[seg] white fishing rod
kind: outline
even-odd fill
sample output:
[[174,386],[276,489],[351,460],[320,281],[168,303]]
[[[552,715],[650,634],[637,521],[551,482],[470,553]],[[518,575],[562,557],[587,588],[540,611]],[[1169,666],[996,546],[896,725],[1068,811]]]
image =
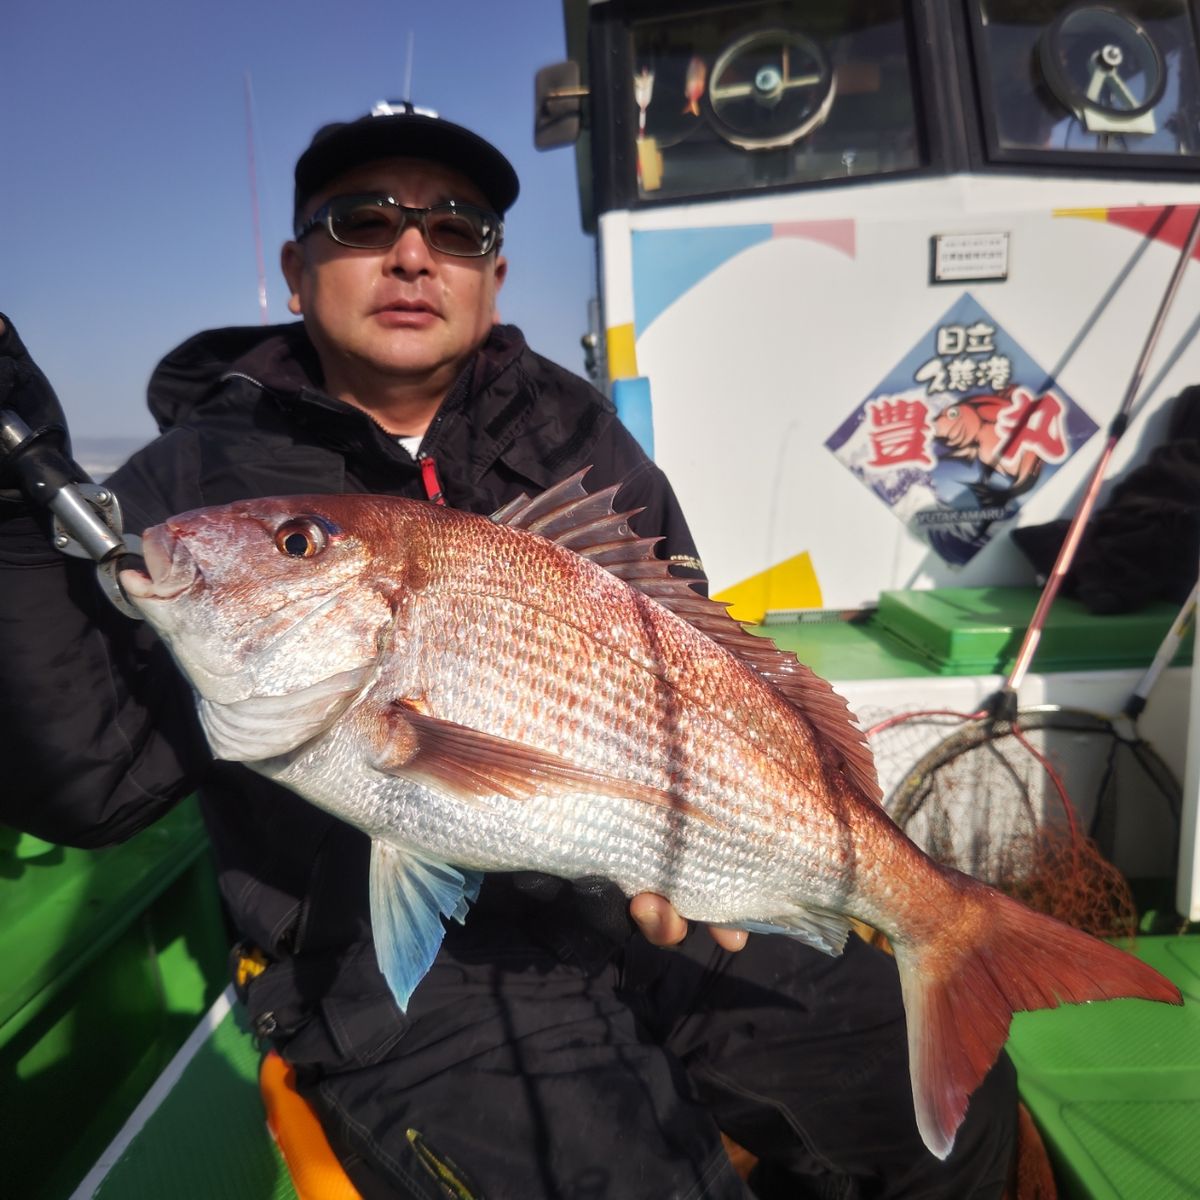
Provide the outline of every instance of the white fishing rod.
[[1096,502],[1117,444],[1128,426],[1132,409],[1150,360],[1180,286],[1185,269],[1200,240],[1200,208],[1199,206],[1163,295],[1157,312],[1119,408],[1110,426],[1108,437],[1100,458],[1089,480],[1079,507],[1074,515],[1009,674],[1003,686],[988,706],[994,716],[1010,719],[1016,710],[1016,694],[1031,664],[1041,639],[1047,616],[1073,562],[1085,528]]

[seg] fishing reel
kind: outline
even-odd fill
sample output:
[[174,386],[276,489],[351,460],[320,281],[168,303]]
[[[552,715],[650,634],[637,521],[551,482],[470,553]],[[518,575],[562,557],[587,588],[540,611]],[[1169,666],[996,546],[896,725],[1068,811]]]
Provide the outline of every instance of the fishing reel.
[[126,555],[141,555],[141,537],[124,534],[121,508],[115,493],[85,477],[49,439],[39,437],[16,412],[0,408],[0,454],[21,481],[22,489],[32,502],[52,512],[52,542],[55,548],[68,556],[89,559],[96,563],[98,581],[105,596],[121,613],[136,620],[142,615],[133,607],[120,588],[118,572]]

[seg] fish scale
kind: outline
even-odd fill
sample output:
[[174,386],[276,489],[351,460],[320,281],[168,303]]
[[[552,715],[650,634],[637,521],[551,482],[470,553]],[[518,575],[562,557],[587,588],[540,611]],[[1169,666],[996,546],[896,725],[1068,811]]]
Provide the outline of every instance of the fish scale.
[[340,496],[268,498],[179,515],[143,536],[148,575],[124,571],[120,582],[197,689],[201,720],[215,755],[244,762],[371,835],[370,920],[380,969],[403,1008],[438,953],[446,919],[466,920],[484,870],[528,870],[612,879],[627,892],[658,891],[686,917],[799,939],[828,954],[840,954],[854,916],[885,931],[894,947],[906,1012],[915,1116],[930,1151],[947,1156],[971,1094],[999,1054],[1013,1011],[1123,995],[1179,1003],[1176,987],[1130,955],[1048,918],[926,857],[884,814],[869,753],[840,696],[803,666],[742,629],[669,572],[612,508],[613,488],[589,497],[577,476],[534,498],[511,502],[492,520],[398,497]]
[[[699,919],[730,922],[751,913],[762,921],[777,915],[781,896],[797,890],[790,876],[809,850],[830,857],[845,850],[840,840],[810,829],[792,852],[771,851],[779,779],[747,789],[747,775],[757,767],[744,744],[738,754],[729,729],[712,709],[684,699],[651,670],[632,661],[627,643],[645,622],[615,608],[612,597],[601,595],[592,624],[624,631],[600,646],[578,627],[587,624],[586,614],[575,611],[569,621],[545,612],[536,593],[528,601],[494,595],[496,588],[461,591],[454,563],[445,569],[455,586],[429,590],[411,614],[413,641],[431,649],[414,664],[401,660],[379,686],[386,693],[428,696],[432,715],[507,738],[532,744],[603,772],[666,789],[720,821],[717,830],[676,812],[663,814],[630,800],[615,806],[595,796],[561,797],[550,807],[571,824],[554,844],[545,838],[539,849],[550,870],[572,877],[606,873],[630,890],[668,890]],[[512,857],[513,814],[505,812],[491,829],[469,821],[448,833],[447,817],[440,810],[422,826],[422,840],[442,831],[462,862],[499,869],[522,867],[525,861]],[[546,828],[548,817],[535,807],[516,816],[533,829]],[[685,627],[662,638],[668,654],[680,655],[679,641],[692,633]],[[836,885],[811,898],[829,901],[841,897]],[[765,709],[777,703],[752,677]],[[806,878],[827,881],[835,873],[809,869]],[[724,666],[722,655],[709,653],[693,656]],[[520,704],[513,704],[512,680],[521,680]],[[408,829],[412,821],[397,814],[394,825]],[[583,657],[588,664],[584,673],[570,668]],[[798,719],[785,711],[775,725]],[[746,846],[744,854],[730,854],[730,845]],[[430,803],[424,795],[413,800],[415,808]],[[628,609],[637,598],[618,594]],[[713,691],[692,680],[692,691]],[[605,704],[609,692],[622,703]],[[777,737],[796,733],[776,728]]]
[[[759,765],[746,743],[746,735],[730,729],[712,709],[687,699],[613,647],[596,645],[573,625],[544,616],[531,618],[518,602],[438,591],[422,601],[440,635],[418,639],[438,649],[422,673],[429,679],[463,678],[467,684],[453,689],[442,703],[429,692],[433,715],[514,740],[526,742],[601,771],[665,789],[718,820],[727,831],[739,821],[753,823],[761,834],[773,828],[777,807],[797,815],[803,811],[793,782],[785,777],[754,780]],[[494,622],[483,652],[473,633],[460,641],[456,635],[478,627],[473,610],[491,612]],[[389,677],[382,688],[401,691],[405,681]],[[619,704],[604,704],[605,688],[622,699]],[[586,671],[571,669],[587,651]],[[412,683],[419,695],[428,689],[424,678]],[[518,629],[534,630],[525,642],[515,636]],[[523,680],[519,697],[511,689],[513,679]],[[780,803],[779,793],[790,792],[791,803]],[[542,653],[529,653],[528,642],[539,645]],[[772,703],[761,684],[763,704]],[[821,811],[809,805],[809,812],[819,819]],[[795,737],[795,730],[777,731]]]
[[[748,848],[769,831],[772,804],[758,790],[746,797],[744,753],[702,779],[694,769],[670,769],[672,761],[696,762],[702,745],[719,745],[728,757],[727,731],[708,711],[684,703],[662,682],[610,646],[596,650],[582,679],[565,667],[587,638],[572,625],[542,616],[538,631],[523,643],[516,631],[530,622],[522,604],[455,590],[431,590],[411,612],[409,637],[429,650],[411,660],[398,656],[374,686],[382,696],[411,695],[426,698],[431,715],[513,740],[523,740],[592,768],[654,786],[672,785],[681,798],[721,817],[717,827],[679,813],[583,793],[510,809],[498,798],[476,797],[466,804],[427,788],[396,789],[395,782],[360,770],[357,788],[346,782],[356,770],[353,710],[344,720],[351,723],[278,776],[285,784],[302,780],[318,802],[356,814],[375,831],[402,828],[408,839],[467,865],[496,869],[522,869],[533,839],[546,866],[569,877],[605,874],[633,890],[668,889],[691,900],[696,917],[725,922],[745,915],[749,896],[775,873],[749,856],[730,856],[731,826],[737,818],[752,820],[759,838],[745,838]],[[592,677],[607,680],[628,702],[610,709],[608,721],[599,721]],[[519,706],[507,702],[512,679],[527,680]],[[536,723],[534,713],[539,707],[558,716]],[[772,916],[769,904],[751,909],[761,920]],[[528,642],[541,646],[548,656],[529,654]],[[486,627],[486,654],[480,657],[481,628]],[[572,736],[572,728],[589,730],[585,740]],[[669,728],[670,733],[657,738],[647,731]],[[545,665],[531,673],[531,659]]]
[[[475,614],[459,619],[459,610],[473,604],[456,589],[436,592],[427,602],[435,615],[422,639],[440,654],[459,654],[465,676],[486,672],[486,683],[474,690],[463,689],[473,713],[490,714],[507,700],[520,700],[506,715],[505,736],[538,738],[547,735],[546,722],[534,721],[529,706],[543,699],[555,701],[546,689],[556,685],[562,698],[556,707],[575,705],[587,714],[593,738],[602,725],[621,730],[625,753],[652,731],[669,729],[680,711],[707,716],[707,748],[758,741],[755,757],[770,757],[771,745],[792,744],[805,734],[796,714],[729,656],[707,655],[719,677],[705,677],[703,656],[695,651],[705,641],[684,625],[666,632],[656,630],[662,648],[657,658],[663,679],[633,657],[645,639],[644,623],[611,613],[612,597],[600,596],[595,605],[601,612],[591,623],[594,629],[608,629],[619,619],[620,637],[580,631],[587,614],[572,610],[569,617],[539,612],[522,599],[506,595],[477,595],[473,602],[487,619]],[[457,672],[449,657],[431,666],[430,676],[444,680]],[[485,639],[455,637],[462,624],[489,629]],[[777,759],[781,774],[796,775],[799,761],[794,754],[787,763]],[[711,789],[711,777],[687,797],[692,802]],[[719,806],[733,801],[746,789],[738,787],[721,796]],[[699,764],[705,756],[691,752],[685,761]],[[512,692],[512,679],[521,680],[519,692]],[[639,736],[627,738],[630,727]],[[625,607],[638,602],[631,596]]]

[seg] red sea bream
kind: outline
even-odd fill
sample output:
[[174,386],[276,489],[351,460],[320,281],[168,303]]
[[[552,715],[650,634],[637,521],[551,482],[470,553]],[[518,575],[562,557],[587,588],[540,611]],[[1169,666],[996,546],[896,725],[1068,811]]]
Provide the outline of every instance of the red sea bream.
[[903,987],[918,1128],[933,1154],[948,1155],[969,1098],[1004,1044],[1012,1011],[1125,995],[1179,1003],[1178,989],[1132,956],[1039,914],[928,858],[896,828],[882,807],[870,755],[841,698],[807,668],[744,630],[670,571],[612,510],[612,490],[588,496],[575,478],[530,501],[513,502],[490,519],[416,501],[360,495],[261,499],[179,515],[145,534],[146,574],[123,572],[126,592],[167,643],[194,687],[211,750],[274,779],[371,835],[371,918],[381,967],[402,1007],[428,969],[443,935],[442,918],[465,919],[483,871],[537,870],[566,877],[607,876],[627,893],[660,892],[691,920],[796,937],[832,955],[841,953],[853,916],[884,932],[894,948]]

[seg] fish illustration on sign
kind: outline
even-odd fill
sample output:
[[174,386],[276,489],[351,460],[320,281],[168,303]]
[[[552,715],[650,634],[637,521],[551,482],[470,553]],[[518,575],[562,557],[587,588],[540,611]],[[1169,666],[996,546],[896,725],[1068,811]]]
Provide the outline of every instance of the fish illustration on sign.
[[979,464],[981,471],[979,480],[969,485],[980,504],[1003,505],[1035,487],[1045,464],[1060,462],[1066,457],[1061,432],[1061,403],[1052,392],[1035,398],[1025,389],[1011,387],[1003,395],[976,395],[950,403],[935,416],[931,427],[935,444],[945,457]]
[[677,576],[611,507],[616,487],[588,495],[577,475],[532,500],[521,496],[489,519],[420,501],[364,495],[256,499],[179,515],[143,535],[147,572],[123,571],[125,592],[167,644],[196,691],[200,718],[215,755],[244,763],[362,830],[372,839],[369,888],[374,942],[381,969],[402,1007],[430,967],[449,919],[465,920],[484,871],[536,870],[574,879],[604,875],[630,895],[657,891],[690,920],[795,938],[830,955],[841,954],[855,917],[888,934],[896,953],[906,1013],[917,1126],[933,1154],[947,1156],[969,1100],[1005,1042],[1012,1011],[1125,995],[1179,1003],[1176,987],[1133,956],[1040,914],[926,856],[885,813],[869,750],[838,693],[794,658],[748,632]]

